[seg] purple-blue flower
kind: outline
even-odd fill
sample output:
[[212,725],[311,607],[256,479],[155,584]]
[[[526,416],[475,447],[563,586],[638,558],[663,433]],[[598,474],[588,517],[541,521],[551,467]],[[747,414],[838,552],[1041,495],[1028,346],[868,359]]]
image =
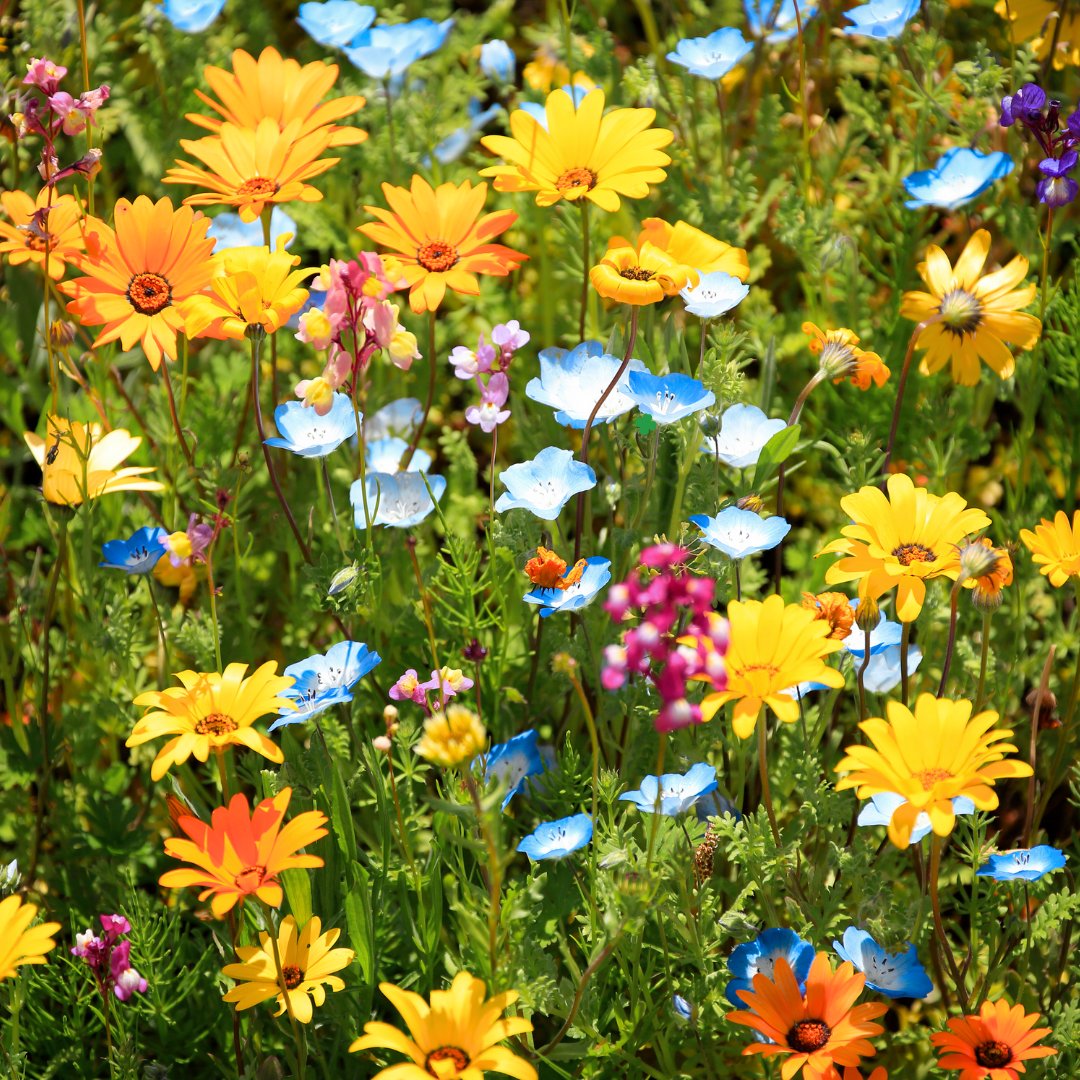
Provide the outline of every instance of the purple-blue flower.
[[737,1007],[743,1008],[746,1004],[737,995],[737,990],[752,991],[752,980],[755,975],[761,974],[770,979],[774,977],[776,962],[782,958],[786,960],[801,990],[804,986],[815,954],[814,947],[788,928],[771,928],[762,931],[754,941],[738,945],[728,958],[727,965],[734,978],[727,984],[724,994]]
[[99,563],[99,567],[119,569],[129,574],[143,574],[151,572],[165,552],[164,540],[169,535],[165,529],[157,527],[143,527],[138,530],[127,540],[112,540],[104,543],[102,549],[103,561]]
[[1007,127],[1020,123],[1030,127],[1040,121],[1042,110],[1046,102],[1046,93],[1036,83],[1030,83],[1023,86],[1013,94],[1003,98],[1001,104],[1000,126]]
[[1052,157],[1043,159],[1038,166],[1043,178],[1038,182],[1036,190],[1040,201],[1049,206],[1055,208],[1066,205],[1075,199],[1080,185],[1068,175],[1076,166],[1080,156],[1076,150],[1070,149],[1056,159]]
[[487,784],[493,780],[508,788],[502,804],[503,810],[515,795],[523,790],[527,778],[541,774],[546,770],[543,754],[538,745],[538,733],[532,728],[503,743],[494,745],[487,754],[477,758],[474,764],[479,764],[482,781]]
[[588,844],[593,836],[593,820],[588,814],[580,813],[569,817],[546,823],[540,824],[533,833],[523,839],[515,850],[527,854],[532,862],[564,858]]

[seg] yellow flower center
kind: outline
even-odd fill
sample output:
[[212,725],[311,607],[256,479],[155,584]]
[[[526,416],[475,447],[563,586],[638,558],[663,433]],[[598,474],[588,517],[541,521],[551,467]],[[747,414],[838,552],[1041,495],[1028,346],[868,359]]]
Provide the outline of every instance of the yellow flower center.
[[126,293],[127,299],[134,309],[143,315],[154,315],[171,304],[172,294],[172,287],[169,281],[160,275],[150,272],[142,272],[131,277]]
[[432,1068],[432,1063],[447,1060],[452,1062],[456,1070],[460,1071],[466,1069],[470,1063],[470,1058],[464,1051],[459,1048],[451,1046],[444,1046],[430,1052],[425,1059],[425,1069],[430,1075],[438,1077],[439,1073]]
[[809,1054],[821,1049],[827,1044],[831,1035],[831,1029],[824,1021],[816,1019],[806,1019],[797,1022],[787,1033],[787,1041],[789,1046],[796,1051]]
[[639,266],[629,266],[619,270],[620,276],[633,281],[650,281],[656,276],[654,271],[648,270]]
[[555,183],[557,190],[564,193],[576,189],[592,190],[598,178],[593,171],[584,167],[576,167],[565,171],[558,178]]
[[195,731],[201,735],[223,735],[237,730],[238,726],[234,720],[225,714],[214,712],[200,719],[195,726]]
[[987,1068],[1003,1068],[1013,1060],[1013,1052],[1009,1045],[1000,1041],[987,1041],[975,1047],[974,1056],[977,1063],[981,1066]]
[[279,191],[279,185],[271,179],[257,176],[244,181],[237,190],[237,195],[246,196],[270,195]]
[[234,882],[241,891],[248,893],[254,892],[261,887],[266,875],[266,870],[264,866],[254,865],[245,867],[234,877]]
[[918,780],[924,791],[931,791],[937,783],[947,780],[952,778],[954,774],[947,770],[937,767],[933,767],[914,773],[914,778]]
[[282,968],[282,980],[286,988],[290,990],[295,989],[303,980],[303,973],[300,968],[294,965],[284,965]]
[[942,297],[939,308],[943,323],[947,329],[959,335],[970,333],[976,329],[981,321],[982,307],[979,299],[967,290],[957,288],[948,292]]
[[456,248],[452,245],[443,241],[430,241],[421,246],[417,254],[417,260],[422,267],[430,272],[445,272],[452,268],[458,260]]
[[901,544],[891,552],[903,566],[908,566],[913,562],[931,563],[936,561],[937,557],[933,550],[919,543]]

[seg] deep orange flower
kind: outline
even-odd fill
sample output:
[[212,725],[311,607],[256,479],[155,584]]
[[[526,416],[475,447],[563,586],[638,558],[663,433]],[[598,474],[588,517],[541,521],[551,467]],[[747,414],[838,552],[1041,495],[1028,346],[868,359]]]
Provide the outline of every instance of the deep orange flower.
[[802,592],[802,607],[814,612],[817,618],[827,623],[830,628],[829,638],[841,640],[847,637],[854,622],[855,612],[846,595],[838,592],[825,592],[818,594]]
[[0,193],[0,205],[11,222],[0,221],[0,252],[13,267],[29,261],[37,266],[44,265],[48,246],[48,271],[51,278],[58,281],[63,277],[67,262],[76,262],[84,247],[81,223],[82,208],[78,200],[73,195],[61,195],[47,187],[40,189],[35,201],[25,192],[19,190]]
[[880,387],[888,380],[891,371],[878,354],[858,348],[859,337],[846,327],[824,331],[811,322],[804,322],[801,329],[810,336],[809,350],[819,358],[819,368],[832,378],[834,383],[839,383],[847,379],[860,390],[868,390],[872,383]]
[[165,853],[192,866],[168,871],[158,881],[165,888],[201,887],[200,902],[212,895],[211,908],[214,917],[221,918],[238,903],[253,895],[273,907],[281,905],[283,893],[277,878],[286,869],[322,867],[325,861],[317,855],[298,854],[300,849],[327,835],[325,815],[318,811],[303,812],[281,827],[293,792],[286,787],[271,799],[264,799],[251,812],[246,795],[239,793],[233,796],[228,806],[214,809],[209,826],[200,819],[191,815],[180,816],[178,824],[189,839],[171,837],[165,841]]
[[486,197],[487,183],[474,186],[468,180],[459,185],[444,183],[434,189],[422,176],[414,175],[409,189],[383,183],[382,189],[390,210],[365,205],[365,211],[380,220],[360,226],[358,230],[382,246],[397,253],[403,276],[410,287],[410,307],[416,314],[439,309],[447,288],[468,295],[479,295],[478,274],[505,277],[529,257],[502,245],[488,242],[511,226],[518,219],[514,211],[500,211],[480,216]]
[[536,549],[536,556],[526,563],[524,571],[533,584],[543,588],[565,589],[579,581],[587,564],[586,559],[579,559],[567,574],[567,563],[553,551],[540,546]]
[[153,370],[158,370],[164,356],[176,358],[178,333],[184,332],[184,320],[177,305],[209,284],[209,256],[215,241],[205,236],[211,220],[185,206],[175,210],[168,197],[155,202],[141,195],[133,203],[121,198],[114,207],[114,230],[97,218],[87,218],[87,254],[80,264],[87,275],[59,285],[60,290],[74,298],[66,308],[86,326],[104,325],[93,346],[118,340],[126,351],[140,341]]
[[1022,1005],[1011,1006],[1004,998],[994,1002],[984,1002],[978,1014],[950,1019],[947,1024],[949,1032],[934,1033],[931,1038],[939,1053],[938,1068],[961,1071],[959,1080],[1017,1080],[1018,1074],[1026,1071],[1024,1061],[1056,1055],[1058,1051],[1051,1047],[1033,1045],[1050,1032],[1051,1028],[1034,1028],[1041,1014],[1026,1014]]
[[334,86],[339,72],[337,65],[316,61],[303,66],[293,59],[283,59],[276,49],[267,46],[257,59],[239,48],[232,53],[233,71],[211,66],[204,68],[204,77],[220,102],[197,89],[195,94],[221,117],[187,113],[188,121],[217,134],[224,121],[243,128],[256,129],[264,117],[270,117],[283,132],[293,121],[300,121],[299,138],[324,127],[328,130],[331,147],[359,144],[368,137],[362,129],[337,126],[335,122],[356,112],[365,105],[365,98],[357,95],[322,101]]

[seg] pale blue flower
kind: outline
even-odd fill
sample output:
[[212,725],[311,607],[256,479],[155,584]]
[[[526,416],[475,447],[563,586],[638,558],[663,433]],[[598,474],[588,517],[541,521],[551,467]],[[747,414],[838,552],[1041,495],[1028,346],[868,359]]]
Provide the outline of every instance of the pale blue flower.
[[279,710],[279,718],[267,729],[271,732],[280,727],[303,722],[338,704],[353,701],[352,687],[382,661],[379,654],[369,650],[366,644],[345,640],[334,645],[324,654],[315,654],[285,668],[283,675],[294,679],[293,685],[280,693],[297,704],[296,710]]
[[728,967],[734,977],[725,988],[724,994],[737,1008],[746,1008],[745,1004],[737,995],[737,990],[752,991],[752,978],[758,974],[773,979],[777,961],[782,958],[786,960],[801,991],[803,987],[815,955],[814,947],[791,930],[784,928],[770,928],[761,932],[755,940],[736,947],[727,960]]
[[163,0],[162,13],[175,28],[186,33],[200,33],[205,30],[217,19],[224,7],[225,0]]
[[352,0],[327,0],[327,2],[310,2],[299,4],[297,23],[318,43],[333,48],[344,48],[373,23],[377,13],[374,7],[359,4]]
[[989,855],[988,862],[978,869],[977,875],[991,878],[997,881],[1035,881],[1047,874],[1062,868],[1066,865],[1067,857],[1063,852],[1049,845],[1039,845],[1030,849],[1016,849]]
[[983,154],[973,148],[955,147],[943,153],[933,168],[912,173],[903,179],[904,187],[912,198],[905,202],[906,208],[913,209],[925,206],[953,210],[986,191],[994,181],[1009,175],[1015,166],[1008,154],[999,151]]
[[[400,464],[410,445],[403,439],[393,435],[365,442],[365,467],[375,472],[393,474],[400,471]],[[431,454],[417,447],[406,471],[427,473],[432,463]]]
[[693,1017],[693,1006],[687,999],[676,993],[673,996],[673,1009],[680,1018],[686,1021],[692,1021]]
[[[534,729],[530,729],[503,743],[494,745],[486,755],[479,756],[473,763],[479,765],[482,782],[486,784],[495,781],[507,790],[502,805],[503,810],[515,795],[524,789],[529,778],[542,774],[547,768],[544,758],[544,752],[538,747],[538,734]],[[552,764],[555,757],[552,751]]]
[[499,39],[494,39],[483,44],[480,51],[479,65],[482,72],[491,80],[502,83],[512,83],[515,77],[516,67],[515,54],[506,41]]
[[[793,0],[742,0],[747,18],[749,31],[753,37],[765,36],[765,40],[771,43],[780,43],[794,38],[798,32],[798,21]],[[799,3],[799,13],[805,31],[807,21],[817,13],[817,5]]]
[[[894,689],[901,682],[901,647],[897,645],[883,649],[880,653],[872,654],[864,675],[864,686],[867,691],[877,694],[885,694]],[[922,648],[915,644],[909,644],[907,665],[909,677],[917,670],[923,658]],[[856,663],[856,672],[861,664],[861,660]]]
[[717,784],[715,767],[706,763],[696,763],[684,774],[664,774],[659,777],[652,775],[645,777],[637,790],[625,792],[619,795],[619,800],[633,802],[641,812],[651,814],[655,812],[659,794],[659,813],[664,816],[676,816],[689,810],[704,796],[716,790]]
[[867,988],[891,998],[925,999],[933,990],[933,984],[917,955],[915,946],[909,943],[906,952],[894,954],[887,953],[867,931],[851,926],[844,932],[842,942],[834,940],[833,947],[842,960],[848,962],[865,975]]
[[[206,235],[216,240],[215,251],[238,247],[262,246],[264,241],[262,221],[258,218],[249,223],[242,222],[238,214],[224,212],[216,215],[212,220]],[[295,239],[297,228],[296,224],[280,206],[274,206],[271,216],[271,248],[276,248],[280,237],[289,236],[285,246],[289,248]]]
[[763,411],[757,407],[743,404],[736,404],[729,407],[722,416],[720,431],[716,437],[705,440],[702,452],[716,456],[727,465],[740,468],[756,465],[764,447],[772,437],[786,426],[785,420],[769,419]]
[[561,859],[580,849],[589,843],[593,834],[593,821],[588,814],[581,813],[569,817],[546,823],[540,824],[533,833],[523,839],[518,845],[516,850],[526,854],[534,862],[553,859]]
[[[900,793],[884,792],[871,797],[859,814],[857,824],[864,827],[877,826],[888,826],[895,810],[906,802]],[[917,818],[911,834],[911,844],[917,843],[930,833],[932,827],[929,814],[922,810]],[[957,796],[952,799],[953,813],[958,816],[973,814],[975,810],[974,802],[963,796]]]
[[919,10],[920,0],[869,0],[869,2],[849,10],[844,13],[853,25],[842,27],[844,34],[856,36],[866,36],[881,40],[896,38],[901,34],[909,21]]
[[[548,127],[545,104],[530,102],[522,102],[518,107],[535,119],[546,131]],[[577,85],[565,85],[560,88],[570,96],[576,109],[587,94],[594,88]]]
[[646,371],[633,370],[628,372],[627,379],[629,396],[640,411],[648,415],[658,424],[664,425],[674,423],[688,416],[712,406],[716,402],[713,391],[707,391],[701,382],[682,373],[674,373],[663,376],[656,376]]
[[724,314],[739,304],[749,292],[749,287],[733,275],[722,271],[715,271],[700,274],[699,283],[695,286],[688,285],[681,290],[679,295],[683,300],[688,313],[705,320],[714,319]]
[[390,436],[408,439],[412,437],[423,416],[423,407],[418,399],[410,398],[401,398],[393,401],[379,409],[364,421],[364,439],[373,441]]
[[[412,527],[426,518],[434,508],[432,497],[438,502],[447,487],[443,476],[410,471],[393,474],[375,472],[365,475],[368,512],[372,515],[372,525],[405,528]],[[361,481],[356,480],[350,488],[350,501],[354,508],[355,525],[359,529],[366,528]]]
[[600,557],[593,557],[586,560],[586,565],[579,580],[565,589],[536,586],[522,597],[525,602],[536,605],[541,605],[540,616],[545,618],[559,611],[577,611],[590,604],[611,579],[610,560]]
[[380,80],[399,77],[415,62],[441,48],[453,24],[453,18],[437,23],[427,18],[420,18],[402,24],[373,26],[358,35],[344,51],[349,60],[370,78]]
[[[557,410],[554,418],[558,424],[582,430],[593,408],[621,366],[621,359],[605,352],[603,345],[595,340],[583,342],[570,351],[552,346],[539,352],[540,376],[530,380],[526,387],[526,397]],[[633,371],[643,372],[647,370],[642,360],[631,359],[625,373],[605,400],[594,420],[594,424],[610,422],[636,407],[629,390],[628,376]]]
[[469,102],[468,109],[469,118],[468,123],[452,132],[437,144],[432,151],[434,158],[442,164],[452,163],[462,156],[474,142],[477,134],[493,119],[504,111],[501,105],[495,104],[481,111],[479,102],[474,99]]
[[674,51],[667,54],[667,60],[686,68],[691,74],[712,80],[720,79],[731,71],[753,48],[752,43],[744,40],[740,30],[733,28],[720,28],[706,37],[679,40]]
[[735,561],[776,547],[790,531],[790,524],[782,517],[763,518],[754,512],[731,505],[712,518],[705,515],[692,515],[688,520],[702,529],[702,540]]
[[274,421],[280,435],[265,440],[266,445],[286,449],[304,457],[325,457],[357,433],[356,414],[351,400],[346,394],[334,393],[330,411],[321,417],[313,407],[308,407],[299,401],[289,401],[275,408]]
[[572,496],[596,486],[596,475],[591,467],[576,460],[572,451],[548,446],[532,460],[510,466],[501,473],[499,479],[507,489],[496,502],[495,509],[500,513],[513,508],[524,508],[543,520],[554,520]]
[[122,570],[130,575],[150,573],[165,552],[164,540],[169,535],[165,529],[158,527],[143,527],[138,530],[127,540],[112,540],[104,543],[102,549],[103,561],[99,563],[99,567]]

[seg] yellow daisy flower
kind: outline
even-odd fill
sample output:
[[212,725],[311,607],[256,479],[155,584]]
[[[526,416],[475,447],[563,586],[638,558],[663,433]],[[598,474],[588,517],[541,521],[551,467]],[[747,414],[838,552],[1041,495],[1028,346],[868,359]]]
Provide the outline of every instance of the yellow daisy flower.
[[424,734],[416,746],[416,753],[426,760],[445,768],[450,768],[470,759],[483,750],[486,742],[486,732],[477,714],[464,706],[452,704],[443,711],[435,710],[424,722],[423,728]]
[[1048,578],[1053,587],[1062,587],[1070,577],[1080,577],[1080,510],[1074,512],[1071,524],[1067,513],[1059,510],[1052,521],[1043,519],[1033,532],[1026,529],[1021,531],[1020,539],[1031,552],[1035,563],[1039,565],[1041,574]]
[[637,247],[631,246],[622,236],[610,239],[604,258],[597,265],[592,267],[589,275],[592,285],[601,296],[623,303],[638,306],[656,303],[677,293],[688,285],[697,285],[700,276],[694,268],[677,262],[671,255],[645,239],[640,239]]
[[45,955],[55,947],[55,941],[52,935],[62,928],[60,923],[49,922],[30,927],[39,910],[35,905],[23,902],[20,896],[12,895],[0,901],[0,981],[15,975],[17,967],[27,964],[46,964]]
[[923,329],[915,346],[926,351],[920,370],[925,374],[934,374],[950,362],[953,380],[962,385],[975,385],[980,378],[980,357],[1004,380],[1012,375],[1016,364],[1006,342],[1025,350],[1031,349],[1039,338],[1042,324],[1038,318],[1019,311],[1031,303],[1037,292],[1035,283],[1016,288],[1027,274],[1028,260],[1018,254],[1003,268],[983,276],[982,271],[992,242],[988,230],[980,229],[971,237],[954,268],[941,247],[929,245],[925,261],[916,268],[930,292],[907,291],[902,298],[901,315],[917,323],[938,315],[941,320]]
[[860,800],[884,793],[899,793],[905,800],[894,811],[888,827],[889,838],[898,848],[907,848],[920,813],[928,814],[934,834],[946,837],[956,824],[952,800],[958,796],[969,798],[979,810],[994,810],[999,804],[992,787],[998,779],[1029,777],[1033,771],[1025,761],[1004,759],[1018,748],[1006,741],[1013,731],[994,727],[999,714],[987,710],[972,717],[972,701],[939,699],[928,693],[918,696],[914,712],[895,700],[886,704],[888,720],[875,716],[858,725],[873,745],[851,745],[835,770],[847,774],[836,785],[838,790],[854,788]]

